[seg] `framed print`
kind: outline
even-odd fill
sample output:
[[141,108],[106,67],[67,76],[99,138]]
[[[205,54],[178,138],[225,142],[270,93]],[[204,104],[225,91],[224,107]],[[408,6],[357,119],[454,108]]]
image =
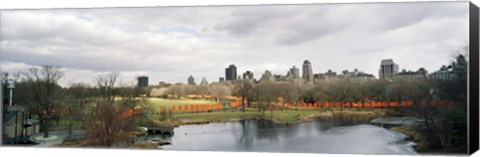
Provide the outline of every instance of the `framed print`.
[[117,149],[242,152],[385,155],[468,155],[478,150],[479,71],[478,54],[479,14],[477,5],[467,1],[446,1],[440,2],[360,3],[195,6],[127,7],[40,9],[5,9],[0,12],[0,25],[1,37],[0,58],[2,113],[2,146],[52,148],[113,148]]

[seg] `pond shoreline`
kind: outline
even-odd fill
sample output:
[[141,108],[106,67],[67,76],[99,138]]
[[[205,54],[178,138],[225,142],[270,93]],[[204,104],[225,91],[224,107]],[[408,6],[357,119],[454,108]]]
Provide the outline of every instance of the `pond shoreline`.
[[[295,120],[283,120],[277,116],[281,113],[273,113],[274,117],[270,113],[270,111],[266,111],[264,115],[260,112],[256,112],[248,111],[243,114],[239,117],[225,118],[208,119],[204,118],[200,118],[196,119],[194,118],[170,119],[162,121],[156,120],[152,120],[148,125],[155,127],[161,127],[174,128],[186,125],[197,125],[213,123],[234,122],[245,120],[263,120],[270,121],[276,124],[287,125],[292,125],[301,123],[306,122],[310,122],[316,120],[320,118],[333,118],[335,114],[358,114],[362,115],[385,116],[385,110],[364,111],[352,110],[347,109],[343,110],[327,110],[310,112],[308,111],[298,111],[292,110],[286,111],[282,111],[282,114],[295,114]],[[79,146],[83,145],[88,147],[90,145],[85,143],[84,139],[79,139],[71,141],[73,140],[64,141],[64,143],[56,145],[65,147],[74,146],[78,145]],[[134,148],[151,148],[152,144],[141,144],[132,146]],[[136,137],[144,135],[144,133],[136,132],[131,132],[131,136],[135,136]],[[224,114],[236,113],[237,114],[243,111],[236,111],[234,112],[228,112]],[[251,114],[256,113],[258,114]]]
[[[270,121],[276,124],[290,125],[295,124],[314,121],[320,118],[333,118],[333,113],[340,114],[365,114],[377,116],[385,116],[385,111],[367,111],[337,110],[330,110],[326,111],[320,111],[316,114],[309,115],[305,116],[297,116],[297,120],[293,121],[284,121],[274,118],[269,115],[270,113],[266,112],[264,116],[247,116],[239,118],[230,118],[219,120],[195,119],[197,120],[188,119],[168,121],[168,125],[175,127],[186,125],[193,125],[215,123],[230,122],[234,122],[244,120],[265,120]],[[416,152],[429,153],[425,149],[426,144],[423,138],[419,137],[419,131],[414,130],[413,126],[405,126],[398,124],[396,124],[386,129],[390,130],[395,131],[403,134],[416,143],[417,143],[413,148]],[[411,117],[405,117],[408,118],[413,118]],[[377,122],[373,124],[378,124]]]
[[[156,121],[160,125],[168,125],[174,127],[178,127],[182,125],[186,125],[207,124],[211,123],[232,122],[244,120],[269,120],[275,123],[288,125],[292,124],[296,124],[304,122],[309,122],[319,118],[332,118],[334,113],[347,114],[365,114],[377,116],[385,116],[385,111],[367,111],[337,110],[328,110],[326,111],[317,111],[316,113],[305,115],[297,115],[295,121],[282,120],[282,119],[274,117],[270,115],[269,111],[265,112],[265,115],[258,115],[256,116],[248,115],[240,117],[228,118],[224,118],[219,120],[203,119],[192,119],[188,118],[180,119],[173,119],[175,120],[170,119],[165,121]],[[298,111],[287,111],[294,113]]]
[[[330,121],[317,120],[296,125],[284,125],[278,126],[274,121],[265,121],[254,119],[238,122],[213,123],[202,125],[185,125],[175,129],[175,136],[152,135],[145,139],[159,139],[169,141],[174,141],[172,145],[157,147],[167,150],[190,150],[195,151],[199,150],[210,151],[244,151],[265,152],[314,153],[336,153],[363,154],[367,153],[372,154],[413,154],[415,153],[410,141],[404,140],[406,136],[394,131],[378,126],[368,124],[361,122],[356,125],[346,124]],[[375,144],[358,144],[363,142],[372,142]],[[146,144],[138,144],[136,148],[140,147]],[[198,141],[189,141],[193,139]],[[346,147],[351,149],[342,149]],[[272,145],[265,145],[267,143]]]

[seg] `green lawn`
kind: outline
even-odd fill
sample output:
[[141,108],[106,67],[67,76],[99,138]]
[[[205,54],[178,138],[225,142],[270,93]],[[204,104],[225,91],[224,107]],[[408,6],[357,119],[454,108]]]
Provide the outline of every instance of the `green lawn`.
[[[247,108],[245,113],[240,111],[227,111],[219,110],[211,112],[206,112],[204,111],[195,113],[194,111],[188,110],[178,111],[178,107],[174,113],[172,118],[178,120],[189,120],[212,121],[221,121],[231,119],[241,118],[248,117],[262,117],[263,114],[255,108]],[[283,122],[295,122],[300,120],[323,115],[330,113],[329,111],[319,111],[318,109],[310,108],[303,108],[297,109],[297,107],[292,105],[290,109],[279,110],[273,111],[272,115],[269,110],[265,111],[264,118],[271,118]],[[146,102],[152,106],[152,108],[155,112],[159,112],[161,106],[168,108],[174,106],[182,105],[205,104],[214,104],[219,103],[214,101],[202,99],[194,100],[196,99],[173,99],[151,98],[145,98]],[[158,115],[153,117],[157,118]]]
[[329,112],[311,111],[294,111],[296,110],[273,111],[272,117],[270,111],[266,111],[264,117],[261,112],[254,110],[247,110],[247,112],[237,111],[220,111],[208,113],[178,113],[173,115],[173,118],[177,120],[188,120],[211,121],[220,121],[232,119],[243,118],[247,117],[268,118],[272,118],[275,120],[282,122],[296,122],[302,119],[306,119],[310,117],[318,116],[323,115],[328,115]]
[[200,113],[193,113],[195,114],[189,113],[175,114],[173,117],[178,120],[188,119],[191,120],[200,120],[215,121],[219,121],[237,118],[250,117],[256,117],[261,115],[261,113],[259,112],[246,112],[244,113],[240,111],[230,112],[232,111],[218,111],[220,112]]
[[[147,104],[151,105],[152,108],[157,114],[160,110],[160,106],[165,106],[163,107],[169,108],[172,106],[184,105],[203,104],[215,104],[219,103],[211,100],[199,99],[172,99],[152,98],[144,98],[144,99],[147,103]],[[51,125],[50,125],[52,130],[67,130],[70,120],[64,118],[60,118],[58,125],[55,119],[50,120]],[[82,124],[76,123],[75,123],[73,127],[73,129],[80,129]],[[189,110],[187,111],[179,111],[178,110],[174,113],[189,113],[193,112]],[[38,119],[36,115],[35,116],[34,114],[33,119]]]
[[[332,112],[341,112],[364,113],[383,113],[384,109],[368,110],[367,111],[360,109],[350,109],[346,108],[345,110],[341,111],[337,108],[325,110],[326,109],[302,108],[297,109],[297,107],[292,105],[290,109],[276,110],[271,114],[270,110],[265,111],[264,115],[256,108],[247,108],[245,113],[239,110],[225,110],[221,109],[213,110],[213,112],[199,111],[198,112],[190,110],[190,105],[214,104],[218,104],[218,102],[202,99],[173,99],[151,98],[144,98],[145,102],[151,106],[151,110],[155,113],[149,117],[152,119],[160,119],[160,106],[167,108],[171,108],[174,104],[177,108],[173,115],[172,120],[183,120],[202,121],[215,122],[248,117],[265,118],[271,119],[282,122],[296,122],[313,118],[311,117],[326,116],[331,115]],[[60,117],[58,125],[55,120],[51,120],[51,124],[52,130],[67,130],[69,120],[61,118]],[[178,105],[189,105],[189,110],[178,111]],[[77,123],[72,127],[75,129],[79,129],[82,125]]]

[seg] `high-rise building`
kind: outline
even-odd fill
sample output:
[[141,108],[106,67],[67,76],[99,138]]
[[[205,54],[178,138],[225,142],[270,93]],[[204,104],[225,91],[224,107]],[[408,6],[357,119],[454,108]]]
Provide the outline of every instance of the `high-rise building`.
[[305,60],[303,64],[302,78],[308,81],[308,82],[313,81],[313,75],[312,66],[310,62],[311,61]]
[[273,81],[271,82],[275,81],[275,79],[271,72],[272,71],[266,70],[265,71],[263,75],[262,73],[261,81]]
[[188,84],[191,85],[196,85],[194,78],[191,74],[188,78]]
[[399,66],[393,62],[393,59],[385,59],[381,61],[381,63],[379,73],[379,78],[382,79],[390,78],[394,76],[394,75],[398,73]]
[[237,69],[235,65],[233,64],[229,65],[225,70],[225,78],[227,81],[230,80],[236,80],[237,78]]
[[287,77],[289,78],[291,78],[295,79],[300,78],[299,69],[294,66],[292,68],[291,67],[287,73]]
[[137,86],[141,88],[149,86],[148,85],[148,81],[149,81],[147,76],[139,76],[137,79]]
[[254,79],[254,75],[253,72],[249,71],[245,71],[247,72],[243,73],[243,79],[252,80]]
[[204,76],[201,81],[200,85],[208,85],[208,82]]

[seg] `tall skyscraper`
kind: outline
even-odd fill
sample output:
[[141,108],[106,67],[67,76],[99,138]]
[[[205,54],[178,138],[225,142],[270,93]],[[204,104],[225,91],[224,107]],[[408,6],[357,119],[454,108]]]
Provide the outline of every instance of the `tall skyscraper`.
[[294,66],[291,68],[290,68],[288,73],[286,73],[292,75],[290,76],[286,76],[289,77],[294,78],[295,79],[300,78],[299,69]]
[[398,64],[395,64],[393,60],[394,59],[385,59],[381,61],[381,63],[379,73],[379,78],[382,79],[390,78],[392,77],[399,72],[399,68]]
[[235,65],[233,64],[229,65],[225,70],[225,77],[226,75],[225,79],[228,81],[229,80],[236,80],[237,78],[237,69]]
[[311,61],[305,60],[303,64],[302,78],[308,81],[308,82],[313,81],[313,75],[312,66],[310,62]]
[[253,72],[249,71],[245,71],[247,72],[243,73],[243,79],[246,79],[250,80],[254,79],[254,75]]
[[188,78],[188,84],[191,85],[196,85],[194,78],[191,74]]
[[149,86],[148,85],[148,77],[146,76],[139,76],[137,79],[137,86],[141,88]]

